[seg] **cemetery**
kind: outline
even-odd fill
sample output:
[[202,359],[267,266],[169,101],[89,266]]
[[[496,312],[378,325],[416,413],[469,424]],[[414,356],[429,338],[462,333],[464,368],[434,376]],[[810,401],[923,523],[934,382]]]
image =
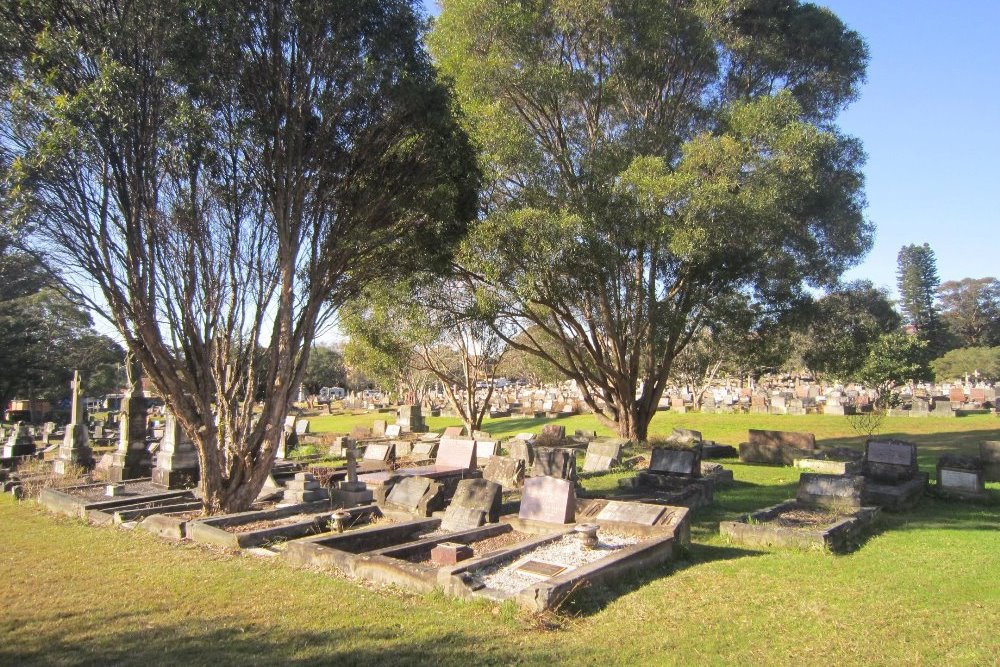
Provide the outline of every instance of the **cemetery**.
[[517,1],[473,0],[272,0],[257,2],[15,0],[0,9],[0,603],[0,665],[626,665],[997,664],[1000,644],[1000,281],[995,275],[994,127],[977,121],[995,112],[996,3],[869,3],[840,0]]

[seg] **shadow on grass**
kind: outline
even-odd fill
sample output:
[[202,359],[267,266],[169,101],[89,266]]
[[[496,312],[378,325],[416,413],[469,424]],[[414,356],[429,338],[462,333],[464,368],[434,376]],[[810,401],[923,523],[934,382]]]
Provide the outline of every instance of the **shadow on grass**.
[[53,619],[32,643],[37,649],[19,648],[19,642],[6,641],[0,648],[0,664],[23,666],[61,664],[86,665],[231,665],[269,664],[292,665],[334,664],[342,665],[509,664],[529,658],[524,648],[485,648],[481,636],[425,628],[423,636],[411,630],[379,628],[373,619],[359,618],[353,627],[333,627],[320,630],[295,629],[250,623],[236,615],[228,619],[213,619],[209,625],[196,619],[158,626],[145,615],[92,613],[85,616]]
[[893,513],[883,512],[880,519],[885,531],[941,530],[958,531],[1000,531],[1000,495],[993,491],[987,501],[974,502],[925,496],[911,512]]
[[524,417],[513,417],[509,418],[500,418],[493,420],[487,420],[483,426],[495,426],[502,427],[502,432],[514,432],[512,433],[525,432],[539,426],[543,426],[557,420],[556,418],[546,417],[542,418]]
[[620,597],[636,591],[658,580],[697,565],[715,561],[732,560],[760,555],[765,552],[736,547],[726,547],[692,544],[676,554],[673,561],[639,571],[633,571],[623,575],[610,584],[606,583],[578,590],[569,601],[559,608],[560,613],[575,616],[589,616],[602,610]]

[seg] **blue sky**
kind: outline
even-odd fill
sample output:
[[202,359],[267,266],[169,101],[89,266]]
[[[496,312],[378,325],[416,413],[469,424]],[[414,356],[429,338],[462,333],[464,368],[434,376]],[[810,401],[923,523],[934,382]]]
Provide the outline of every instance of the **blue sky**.
[[[866,194],[870,205],[866,214],[878,226],[875,247],[862,263],[847,274],[848,279],[866,278],[895,292],[896,255],[903,244],[928,242],[935,252],[941,281],[966,277],[1000,276],[1000,216],[997,203],[1000,190],[1000,49],[1000,3],[996,0],[959,0],[952,2],[921,0],[819,0],[868,41],[871,55],[867,80],[859,100],[840,116],[841,129],[861,139],[868,154]],[[434,4],[425,0],[428,11]]]

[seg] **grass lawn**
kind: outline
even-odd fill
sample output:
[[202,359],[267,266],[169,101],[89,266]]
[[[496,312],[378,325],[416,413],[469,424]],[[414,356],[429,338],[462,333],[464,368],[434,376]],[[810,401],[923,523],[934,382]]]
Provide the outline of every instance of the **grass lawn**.
[[[80,522],[49,517],[32,503],[0,498],[0,601],[0,664],[181,664],[185,665],[260,664],[668,664],[996,664],[1000,655],[1000,485],[991,484],[991,503],[980,505],[926,498],[914,513],[885,516],[876,535],[851,555],[755,550],[727,545],[718,535],[718,521],[793,496],[798,469],[727,463],[735,471],[736,487],[716,494],[716,505],[696,514],[692,547],[686,560],[625,582],[612,591],[593,591],[567,608],[562,618],[527,616],[510,605],[460,602],[440,595],[422,596],[348,581],[337,576],[292,569],[281,563],[189,545],[171,545],[139,531],[87,527]],[[736,445],[750,428],[813,431],[823,444],[861,443],[844,418],[661,414],[654,421],[654,433],[667,433],[676,425],[702,430],[706,438]],[[1000,439],[1000,420],[990,415],[955,419],[887,419],[882,431],[917,441],[926,468],[944,451],[973,451],[981,439]],[[515,419],[491,421],[485,428],[500,436],[539,428],[548,421]],[[375,417],[314,417],[313,429],[344,431]],[[586,478],[590,489],[614,488],[617,474]],[[596,427],[592,416],[562,419],[568,430]],[[456,420],[430,419],[431,428],[440,429]]]

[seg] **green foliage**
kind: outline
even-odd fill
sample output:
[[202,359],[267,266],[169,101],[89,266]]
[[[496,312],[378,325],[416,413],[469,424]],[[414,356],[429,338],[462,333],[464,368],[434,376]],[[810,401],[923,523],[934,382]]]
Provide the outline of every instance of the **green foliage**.
[[977,377],[986,381],[1000,381],[1000,346],[994,347],[970,347],[951,350],[942,356],[933,360],[931,364],[935,378],[939,381],[949,381],[963,378],[967,375]]
[[303,381],[309,394],[318,394],[322,387],[344,386],[346,381],[346,371],[343,357],[340,352],[331,347],[319,345],[313,347],[310,351],[310,356],[303,377]]
[[934,300],[940,282],[937,271],[935,254],[928,243],[919,246],[914,244],[901,247],[898,254],[897,287],[900,297],[899,305],[907,323],[913,327],[921,338],[929,343],[932,351],[938,350],[944,345],[943,334]]
[[928,343],[920,338],[901,332],[882,334],[874,343],[864,364],[857,373],[857,379],[876,392],[875,406],[884,409],[890,406],[893,400],[892,389],[909,381],[920,381],[930,379],[930,370],[927,364],[927,353]]
[[[499,3],[488,0],[445,1],[428,42],[443,73],[453,79],[487,178],[483,216],[459,259],[499,305],[508,345],[539,356],[579,384],[592,407],[631,437],[641,438],[677,356],[703,327],[722,320],[734,300],[753,303],[772,313],[788,309],[801,298],[803,284],[829,285],[871,245],[871,227],[863,218],[862,151],[858,142],[837,132],[831,122],[838,109],[855,95],[868,56],[863,41],[828,11],[795,2],[563,2]],[[513,339],[537,326],[559,349]]]
[[842,379],[853,377],[865,363],[872,346],[881,335],[896,330],[900,323],[900,317],[895,311],[885,291],[878,289],[869,281],[859,281],[841,286],[818,299],[811,309],[806,327],[796,336],[796,346],[805,367],[817,374],[823,374]]
[[957,281],[948,281],[940,285],[937,291],[941,317],[951,333],[963,347],[980,347],[1000,344],[1000,281],[992,277],[976,279],[967,278]]

